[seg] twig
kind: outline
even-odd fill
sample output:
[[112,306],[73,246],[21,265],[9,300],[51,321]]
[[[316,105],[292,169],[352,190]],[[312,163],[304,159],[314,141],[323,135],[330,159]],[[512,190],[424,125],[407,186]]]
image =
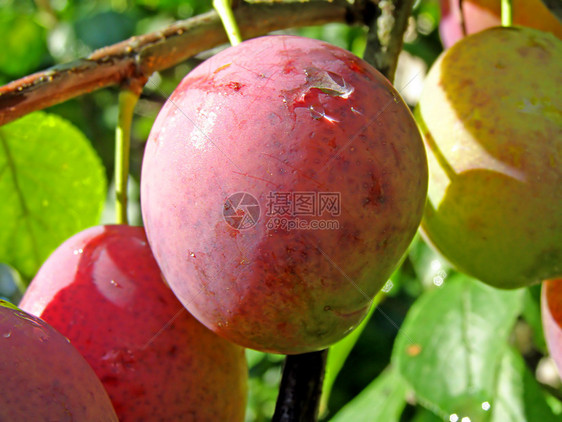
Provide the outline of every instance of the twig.
[[412,8],[415,0],[381,0],[378,4],[380,11],[371,21],[367,41],[367,47],[364,54],[364,59],[380,71],[391,81],[393,81],[399,54],[403,45],[403,36],[408,24],[408,19],[411,14]]
[[[70,63],[57,66],[41,72],[30,75],[0,87],[0,125],[10,122],[30,112],[48,107],[92,91],[113,85],[119,85],[131,80],[146,78],[155,71],[169,68],[199,53],[229,41],[220,20],[215,10],[184,21],[180,21],[160,31],[132,38],[116,44],[97,50],[87,57]],[[234,13],[244,38],[250,38],[266,34],[275,30],[312,25],[320,25],[332,22],[354,22],[360,20],[360,16],[346,0],[335,0],[331,1],[314,1],[302,3],[249,4],[243,3],[238,6]]]
[[119,95],[119,110],[118,123],[116,129],[115,169],[116,217],[117,224],[128,224],[127,206],[128,198],[128,194],[127,190],[128,184],[130,153],[130,132],[133,116],[135,106],[139,98],[141,90],[140,83],[137,88],[130,89],[126,88],[122,89]]
[[513,25],[513,9],[512,0],[501,0],[501,22],[502,26],[507,27],[509,27]]
[[222,22],[232,47],[242,42],[242,37],[237,23],[235,18],[230,0],[213,0],[213,6],[216,11],[221,19]]

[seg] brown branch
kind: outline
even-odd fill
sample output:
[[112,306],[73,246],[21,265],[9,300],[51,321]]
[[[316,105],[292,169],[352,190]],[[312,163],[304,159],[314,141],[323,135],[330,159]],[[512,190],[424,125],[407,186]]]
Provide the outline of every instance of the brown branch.
[[387,0],[378,2],[379,11],[372,20],[369,25],[369,32],[367,38],[367,47],[364,54],[364,59],[371,64],[387,77],[391,82],[393,81],[399,54],[402,49],[404,33],[408,25],[408,21],[415,0]]
[[[174,24],[161,31],[131,38],[127,40],[95,51],[86,58],[54,67],[25,77],[0,87],[0,126],[33,111],[45,108],[98,89],[113,85],[133,84],[132,89],[140,89],[153,72],[171,67],[201,52],[228,42],[221,22],[216,12],[212,11]],[[267,34],[275,30],[312,25],[320,25],[332,22],[346,22],[350,23],[361,20],[361,13],[357,11],[345,0],[298,3],[250,4],[242,3],[235,11],[235,16],[245,39]]]
[[320,351],[296,355],[290,355],[286,357],[284,369],[275,411],[272,422],[313,422],[317,420],[328,349]]

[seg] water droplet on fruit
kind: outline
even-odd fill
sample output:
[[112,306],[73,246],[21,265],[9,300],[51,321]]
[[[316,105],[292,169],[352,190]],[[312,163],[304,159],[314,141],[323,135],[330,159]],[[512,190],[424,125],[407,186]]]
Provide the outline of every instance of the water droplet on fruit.
[[338,96],[344,98],[348,98],[354,91],[354,87],[347,85],[346,81],[339,75],[333,72],[323,70],[312,67],[306,69],[305,72],[307,83],[309,88],[315,88],[321,90],[322,92],[331,96]]
[[77,249],[73,251],[73,254],[76,255],[81,254],[83,253],[83,249]]
[[6,338],[10,338],[12,333],[11,331],[8,332],[3,334],[3,337]]
[[316,106],[311,105],[309,108],[312,118],[316,120],[319,120],[325,117],[325,112],[322,106]]
[[352,112],[356,114],[363,115],[363,113],[354,107],[352,105],[351,110]]
[[[195,253],[190,251],[189,254],[190,257],[195,258],[196,258],[196,254]],[[226,208],[226,205],[225,206]]]
[[133,353],[131,349],[113,349],[110,350],[102,356],[101,360],[109,363],[112,368],[114,373],[119,373],[126,369],[130,370],[134,370],[133,364],[136,363],[136,358]]
[[314,104],[316,105],[311,105],[308,107],[310,111],[312,118],[316,120],[325,119],[333,123],[339,121],[334,118],[327,115],[326,114],[324,109],[322,105],[320,104]]
[[112,279],[111,281],[110,279],[110,284],[115,287],[119,287],[120,288],[121,286],[116,281]]

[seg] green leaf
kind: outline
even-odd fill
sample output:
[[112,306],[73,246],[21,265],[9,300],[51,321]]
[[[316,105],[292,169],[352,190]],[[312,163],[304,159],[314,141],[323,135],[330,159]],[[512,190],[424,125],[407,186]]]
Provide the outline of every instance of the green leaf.
[[89,142],[81,132],[62,118],[41,112],[36,112],[0,128],[0,215],[2,227],[0,234],[0,261],[11,265],[29,280],[52,251],[67,238],[81,230],[98,223],[106,193],[106,181],[103,167]]
[[527,287],[524,301],[523,316],[525,320],[530,326],[532,329],[533,343],[543,354],[547,354],[547,348],[542,325],[540,300],[541,294],[540,295],[541,285],[535,285]]
[[250,370],[265,358],[265,353],[257,351],[250,349],[246,349],[245,352],[246,359],[248,367]]
[[327,409],[329,399],[334,383],[346,360],[371,317],[377,306],[380,302],[383,296],[384,292],[379,292],[375,297],[368,313],[359,326],[348,335],[341,340],[330,347],[328,353],[326,367],[323,384],[320,408],[320,414],[323,414]]
[[399,421],[402,412],[406,404],[405,396],[407,388],[407,384],[401,377],[396,368],[389,367],[371,383],[357,396],[342,408],[331,420],[331,422],[345,422],[349,421],[358,422],[372,422],[381,421],[390,422]]
[[392,359],[404,377],[410,384],[421,402],[432,411],[443,417],[453,414],[468,416],[472,422],[482,421],[486,413],[482,408],[482,403],[488,402],[493,406],[497,396],[499,369],[507,344],[507,340],[516,319],[521,312],[524,290],[504,291],[493,288],[461,274],[457,274],[448,278],[442,287],[428,292],[421,296],[409,311],[395,343]]
[[411,422],[442,422],[443,420],[444,419],[440,418],[429,410],[422,407],[418,407],[415,415]]
[[548,404],[545,396],[536,380],[527,368],[522,357],[510,347],[506,347],[497,371],[498,377],[494,401],[488,401],[492,404],[490,408],[491,416],[489,422],[501,422],[505,421],[516,422],[538,421],[543,422],[553,422],[561,420],[559,416],[555,416]]

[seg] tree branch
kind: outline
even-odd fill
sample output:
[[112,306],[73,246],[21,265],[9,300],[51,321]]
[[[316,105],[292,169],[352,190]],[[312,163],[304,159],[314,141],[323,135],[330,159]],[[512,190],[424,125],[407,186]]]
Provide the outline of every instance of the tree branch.
[[319,406],[328,350],[326,349],[321,351],[295,355],[290,355],[286,357],[283,374],[275,411],[272,422],[312,422],[317,420],[317,415]]
[[364,54],[364,59],[376,68],[388,78],[391,82],[393,81],[399,54],[403,45],[403,38],[415,0],[381,0],[378,4],[380,12],[376,13],[369,25],[369,32],[367,38],[367,47]]
[[[132,84],[133,88],[140,89],[153,72],[171,67],[199,53],[227,42],[227,37],[217,13],[212,11],[174,24],[161,31],[131,38],[122,42],[94,51],[90,56],[70,63],[56,66],[41,72],[30,75],[0,87],[0,126],[33,111],[51,106],[92,91],[113,85]],[[301,3],[241,4],[234,12],[244,38],[251,38],[281,29],[338,22],[354,23],[361,20],[361,12],[357,10],[345,0],[315,1]]]

